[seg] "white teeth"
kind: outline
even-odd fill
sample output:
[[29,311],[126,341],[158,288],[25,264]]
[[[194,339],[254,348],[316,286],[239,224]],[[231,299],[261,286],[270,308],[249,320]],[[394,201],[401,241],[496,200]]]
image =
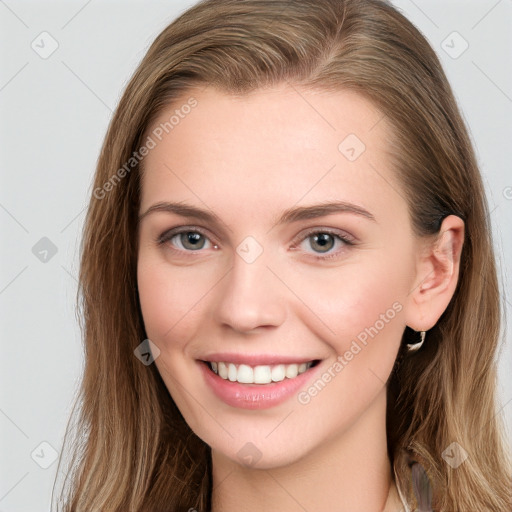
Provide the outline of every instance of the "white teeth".
[[285,366],[281,364],[273,367],[271,372],[272,380],[272,381],[277,382],[284,380],[285,376]]
[[259,384],[263,384],[270,383],[272,379],[271,376],[271,367],[269,366],[256,366],[254,369],[254,383]]
[[298,365],[296,364],[286,365],[285,376],[288,378],[295,378],[298,374]]
[[223,362],[219,362],[218,365],[218,375],[222,378],[226,380],[228,377],[228,369],[225,363]]
[[254,375],[253,369],[252,367],[242,364],[238,367],[237,380],[240,383],[252,383],[254,382],[253,373]]
[[231,363],[229,363],[228,368],[228,376],[229,380],[233,382],[237,380],[237,369],[235,365]]
[[307,363],[295,364],[259,365],[254,367],[244,364],[236,365],[232,363],[222,362],[211,362],[210,366],[214,373],[218,374],[222,379],[245,384],[268,384],[272,382],[280,382],[286,378],[290,379],[294,378],[308,370],[312,366],[313,361]]

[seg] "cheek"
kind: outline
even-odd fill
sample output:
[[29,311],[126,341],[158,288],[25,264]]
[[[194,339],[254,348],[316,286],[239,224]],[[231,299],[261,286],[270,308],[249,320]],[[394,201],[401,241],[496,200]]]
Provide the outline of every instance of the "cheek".
[[[198,322],[197,316],[201,305],[201,301],[212,287],[212,283],[198,272],[191,272],[186,269],[173,268],[166,262],[155,262],[150,258],[139,257],[137,276],[140,302],[146,333],[150,339],[158,340],[165,345],[159,349],[168,350],[177,344],[182,346],[194,335],[195,327]],[[169,343],[175,339],[177,343]]]
[[[370,404],[383,389],[393,368],[404,328],[404,299],[408,292],[407,281],[402,275],[403,266],[389,264],[382,260],[374,265],[357,265],[337,269],[315,281],[312,287],[310,276],[302,280],[302,288],[309,298],[307,303],[312,305],[315,315],[311,317],[309,327],[319,339],[331,347],[332,355],[321,374],[297,397],[308,413],[301,424],[303,429],[327,429],[334,434],[340,426],[348,427]],[[324,411],[329,411],[330,420],[326,423]]]
[[[146,335],[160,349],[160,355],[154,362],[177,406],[186,417],[191,428],[197,429],[200,422],[200,412],[196,408],[197,404],[189,396],[202,396],[196,380],[189,381],[195,364],[192,359],[184,357],[184,351],[188,343],[195,338],[203,319],[199,314],[203,299],[212,286],[187,269],[172,267],[166,262],[159,261],[151,255],[139,255],[137,274],[139,297]],[[188,391],[183,392],[183,383]]]
[[405,277],[404,267],[392,263],[392,259],[369,257],[365,260],[331,269],[324,269],[298,274],[287,273],[285,281],[293,283],[293,290],[304,304],[301,315],[318,338],[330,345],[339,355],[350,349],[353,340],[359,340],[362,345],[371,340],[390,340],[391,345],[397,345],[404,327],[402,311],[408,291],[408,281]]

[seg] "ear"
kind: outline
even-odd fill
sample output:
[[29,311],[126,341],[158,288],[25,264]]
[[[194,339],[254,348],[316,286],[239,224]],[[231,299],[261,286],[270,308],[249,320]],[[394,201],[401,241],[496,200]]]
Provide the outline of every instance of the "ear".
[[427,331],[435,325],[447,307],[455,291],[458,280],[461,254],[464,241],[464,223],[462,219],[454,215],[450,215],[443,220],[439,233],[434,237],[427,237],[421,241],[416,263],[416,276],[414,288],[410,292],[408,296],[408,306],[406,316],[406,324],[416,331]]

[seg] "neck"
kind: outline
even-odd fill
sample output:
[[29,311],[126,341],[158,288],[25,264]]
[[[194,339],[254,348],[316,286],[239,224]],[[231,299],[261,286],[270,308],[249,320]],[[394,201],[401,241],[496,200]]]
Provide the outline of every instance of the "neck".
[[313,450],[294,462],[285,466],[259,468],[246,468],[215,451],[212,452],[213,472],[212,512],[233,512],[237,511],[252,512],[264,510],[278,510],[282,512],[295,512],[301,510],[328,510],[332,512],[395,511],[397,503],[387,451],[387,443],[385,423],[386,411],[386,390],[384,389],[363,414],[348,429],[325,440]]

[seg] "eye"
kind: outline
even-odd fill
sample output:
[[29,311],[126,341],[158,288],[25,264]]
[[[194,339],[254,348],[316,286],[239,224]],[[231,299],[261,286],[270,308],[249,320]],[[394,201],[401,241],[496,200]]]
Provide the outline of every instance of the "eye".
[[[293,243],[292,250],[297,250],[299,247],[303,252],[307,253],[316,260],[325,260],[338,257],[346,246],[354,245],[354,241],[352,237],[346,233],[328,229],[323,229],[315,228],[314,230],[310,230],[305,234],[301,234]],[[209,236],[201,229],[193,226],[183,226],[166,231],[161,234],[156,241],[158,245],[162,245],[167,244],[172,251],[179,254],[199,252],[203,249],[218,249],[218,245],[210,240]],[[308,245],[314,252],[312,255],[303,245]],[[331,251],[337,244],[339,248],[337,251]]]
[[[354,245],[354,241],[350,236],[345,233],[335,231],[327,229],[321,229],[316,228],[316,229],[301,235],[298,241],[301,243],[293,245],[295,250],[297,245],[302,246],[306,244],[317,253],[312,255],[316,260],[324,260],[338,257],[345,246],[349,245]],[[338,251],[330,251],[336,246],[336,242],[338,242],[338,246],[341,246]]]
[[[197,228],[193,228],[181,227],[182,228],[173,229],[165,232],[157,238],[157,242],[160,246],[169,242],[172,250],[190,252],[198,251],[202,249],[209,248],[207,244],[211,242],[207,235]],[[213,245],[213,248],[217,248],[217,245]]]

